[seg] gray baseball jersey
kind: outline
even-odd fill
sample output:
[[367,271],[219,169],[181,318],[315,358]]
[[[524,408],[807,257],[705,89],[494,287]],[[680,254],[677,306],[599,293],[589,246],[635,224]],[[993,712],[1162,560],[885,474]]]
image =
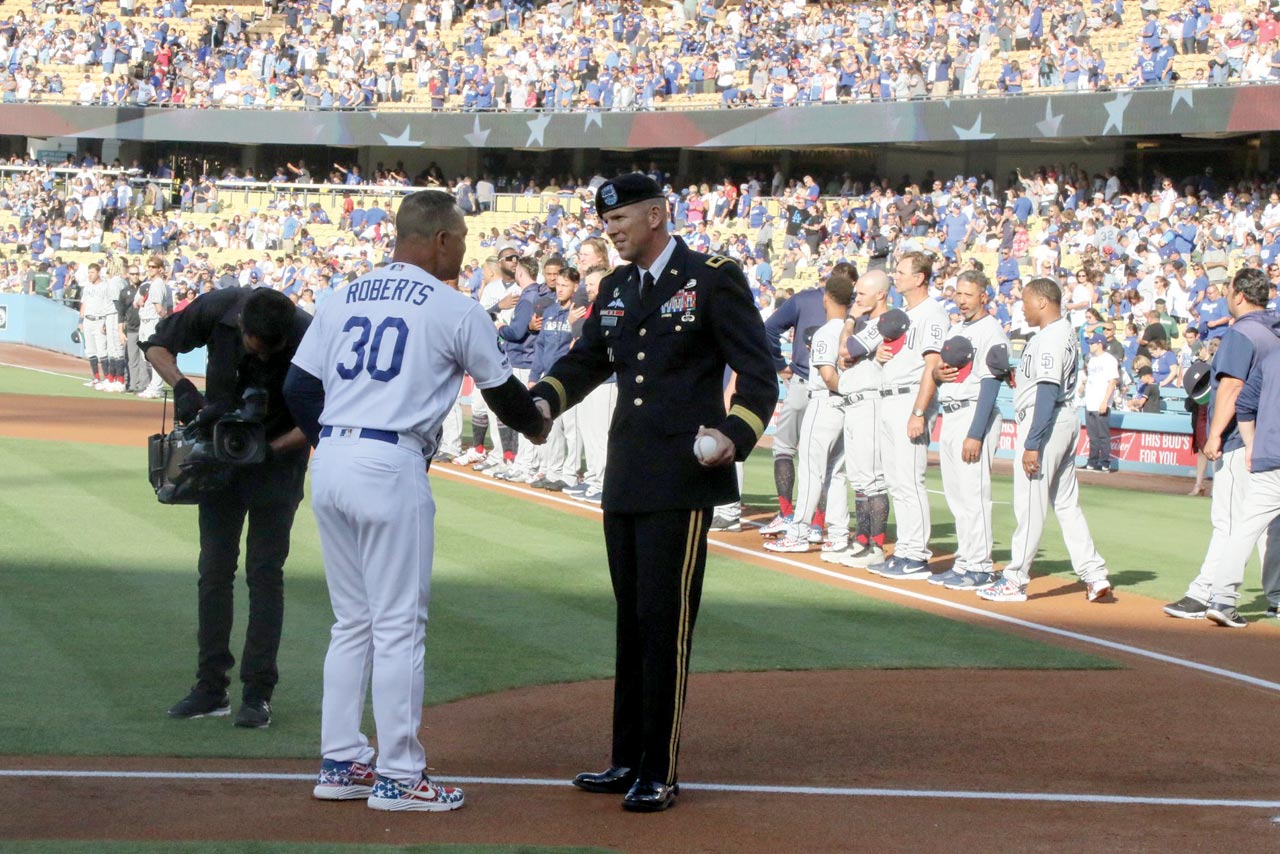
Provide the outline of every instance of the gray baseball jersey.
[[924,365],[924,356],[928,353],[940,351],[950,322],[944,307],[933,299],[925,299],[913,308],[905,310],[911,321],[903,348],[883,367],[882,388],[889,388],[919,383]]
[[841,394],[850,394],[880,389],[883,375],[882,367],[873,355],[883,340],[877,325],[873,319],[862,318],[857,321],[854,328],[854,337],[866,351],[866,355],[858,360],[840,375],[839,390]]
[[1009,341],[998,320],[990,315],[985,315],[976,321],[959,323],[952,326],[947,337],[961,336],[969,340],[974,350],[972,367],[967,377],[962,381],[941,384],[939,388],[939,401],[944,402],[952,402],[978,399],[981,379],[994,377],[986,363],[987,353],[996,345],[1008,345]]
[[1019,381],[1015,390],[1014,407],[1020,412],[1034,406],[1037,385],[1046,382],[1059,384],[1058,405],[1074,408],[1074,395],[1077,384],[1079,356],[1079,344],[1076,332],[1066,318],[1060,318],[1042,329],[1030,339],[1022,354],[1018,369]]

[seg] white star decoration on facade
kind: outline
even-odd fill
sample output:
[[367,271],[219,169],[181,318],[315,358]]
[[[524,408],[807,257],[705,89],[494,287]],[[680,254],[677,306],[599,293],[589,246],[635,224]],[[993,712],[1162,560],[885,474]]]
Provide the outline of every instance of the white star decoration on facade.
[[983,132],[981,127],[982,123],[982,115],[979,114],[974,124],[969,128],[964,128],[953,125],[953,129],[960,140],[986,140],[991,139],[995,136],[995,132]]
[[1124,114],[1132,98],[1132,93],[1119,93],[1114,100],[1103,104],[1108,114],[1107,121],[1102,131],[1103,136],[1113,127],[1118,134],[1123,134],[1123,126]]
[[1187,87],[1178,87],[1173,90],[1170,107],[1170,114],[1172,114],[1180,101],[1185,103],[1188,109],[1194,109],[1193,97],[1194,89]]
[[474,147],[480,147],[484,146],[491,129],[481,129],[479,116],[475,117],[472,133],[463,135],[468,144]]
[[404,130],[399,134],[394,136],[383,133],[379,134],[386,145],[394,147],[417,147],[422,145],[422,141],[414,140],[410,138],[410,126],[406,123]]
[[526,123],[530,131],[529,137],[526,143],[526,147],[532,147],[536,141],[537,145],[541,146],[545,146],[544,136],[546,128],[549,123],[551,118],[549,114],[545,113]]
[[1061,122],[1065,114],[1059,114],[1055,116],[1052,111],[1051,98],[1046,99],[1045,116],[1043,120],[1035,124],[1042,136],[1049,137],[1055,137],[1058,135]]
[[585,114],[584,129],[584,133],[590,128],[593,123],[602,130],[603,129],[602,120],[602,113],[598,110],[588,110]]

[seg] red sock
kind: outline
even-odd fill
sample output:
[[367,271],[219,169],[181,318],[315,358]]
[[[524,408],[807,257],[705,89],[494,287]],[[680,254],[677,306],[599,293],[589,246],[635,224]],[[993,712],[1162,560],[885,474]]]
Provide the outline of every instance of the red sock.
[[870,541],[867,535],[862,534],[858,534],[855,539],[859,543],[865,546],[869,544]]
[[884,544],[885,536],[884,534],[880,534],[872,537],[872,541],[879,547],[883,548]]
[[812,521],[812,526],[820,530],[825,529],[825,510],[818,510],[813,514]]
[[779,511],[782,516],[792,516],[794,512],[794,507],[792,501],[788,498],[784,496],[779,496]]
[[486,447],[482,444],[478,444],[474,447],[476,451],[482,454],[486,453]]
[[514,452],[504,451],[503,455],[504,461],[509,463],[514,461],[515,457],[516,456]]

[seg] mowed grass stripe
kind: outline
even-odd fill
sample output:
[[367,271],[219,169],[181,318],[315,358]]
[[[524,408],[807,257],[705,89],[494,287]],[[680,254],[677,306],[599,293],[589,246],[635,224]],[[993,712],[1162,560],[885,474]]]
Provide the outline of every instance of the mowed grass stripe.
[[[255,757],[312,757],[317,748],[321,671],[331,618],[313,517],[305,504],[299,514],[286,573],[286,617],[275,719],[268,738],[222,726],[226,721],[173,722],[162,713],[193,681],[195,649],[196,520],[194,507],[160,507],[144,479],[145,453],[139,449],[0,439],[0,511],[15,523],[0,544],[0,681],[15,688],[0,694],[0,752]],[[439,509],[435,571],[427,648],[428,702],[435,703],[527,685],[610,677],[612,670],[614,612],[599,522],[438,478],[433,484]],[[692,657],[695,671],[951,667],[1083,668],[1115,666],[1103,659],[859,596],[712,554]],[[240,651],[247,602],[240,582],[232,648]]]

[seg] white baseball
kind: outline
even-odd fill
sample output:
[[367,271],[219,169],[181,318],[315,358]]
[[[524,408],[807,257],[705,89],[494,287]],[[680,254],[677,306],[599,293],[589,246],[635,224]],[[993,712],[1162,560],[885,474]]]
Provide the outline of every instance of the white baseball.
[[694,448],[695,455],[700,461],[704,461],[716,452],[717,443],[714,437],[706,435],[700,437],[695,441]]

